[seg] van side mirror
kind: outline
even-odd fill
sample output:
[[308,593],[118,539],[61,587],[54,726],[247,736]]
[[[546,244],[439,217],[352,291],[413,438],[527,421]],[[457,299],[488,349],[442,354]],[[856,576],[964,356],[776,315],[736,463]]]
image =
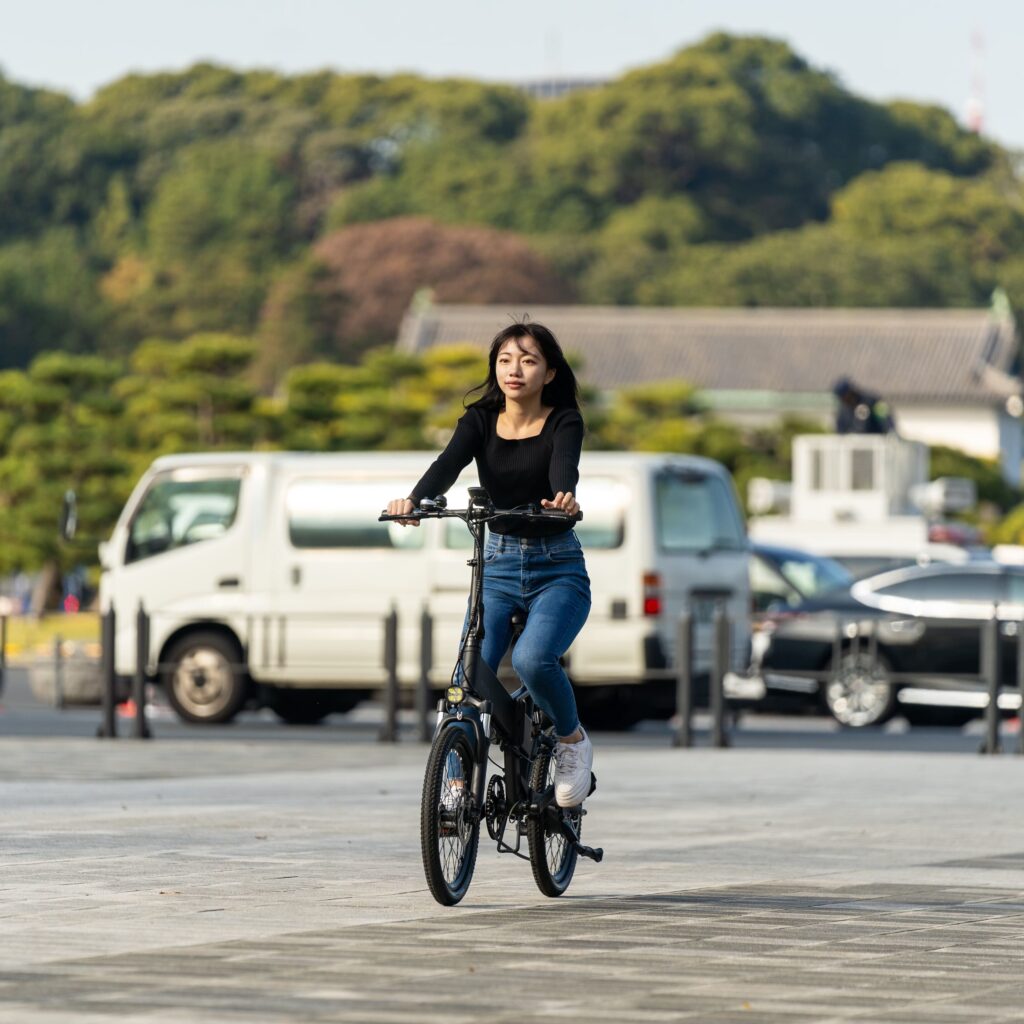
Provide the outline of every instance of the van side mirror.
[[59,522],[59,534],[66,542],[74,538],[77,526],[77,500],[75,491],[70,489],[64,493]]

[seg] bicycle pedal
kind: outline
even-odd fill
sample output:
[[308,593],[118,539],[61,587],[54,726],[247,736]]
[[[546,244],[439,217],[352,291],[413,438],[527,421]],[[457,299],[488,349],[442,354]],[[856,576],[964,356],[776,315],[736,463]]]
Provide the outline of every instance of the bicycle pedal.
[[591,783],[589,791],[588,796],[594,793],[597,787],[597,782],[595,773],[591,772]]

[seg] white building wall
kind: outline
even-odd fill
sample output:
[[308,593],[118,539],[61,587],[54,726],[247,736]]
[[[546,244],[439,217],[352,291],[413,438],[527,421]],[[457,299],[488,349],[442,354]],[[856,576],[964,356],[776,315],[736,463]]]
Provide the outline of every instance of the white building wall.
[[928,445],[945,445],[982,458],[999,459],[1001,448],[999,416],[997,409],[980,406],[967,407],[900,405],[894,408],[897,430],[905,439],[920,441]]

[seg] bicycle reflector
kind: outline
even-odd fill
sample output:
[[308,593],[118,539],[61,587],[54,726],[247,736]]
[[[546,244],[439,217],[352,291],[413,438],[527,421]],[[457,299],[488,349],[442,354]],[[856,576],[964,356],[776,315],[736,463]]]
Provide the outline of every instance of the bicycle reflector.
[[462,702],[466,696],[463,688],[459,686],[451,686],[447,688],[446,695],[447,701],[452,704],[457,704]]

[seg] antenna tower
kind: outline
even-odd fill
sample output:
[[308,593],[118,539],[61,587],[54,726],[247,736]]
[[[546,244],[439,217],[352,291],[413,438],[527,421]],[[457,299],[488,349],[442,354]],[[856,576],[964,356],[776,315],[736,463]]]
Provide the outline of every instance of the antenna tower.
[[980,30],[975,30],[971,36],[971,65],[970,90],[966,108],[966,123],[969,130],[978,134],[982,132],[984,125],[984,89],[983,62],[985,45],[983,36]]

